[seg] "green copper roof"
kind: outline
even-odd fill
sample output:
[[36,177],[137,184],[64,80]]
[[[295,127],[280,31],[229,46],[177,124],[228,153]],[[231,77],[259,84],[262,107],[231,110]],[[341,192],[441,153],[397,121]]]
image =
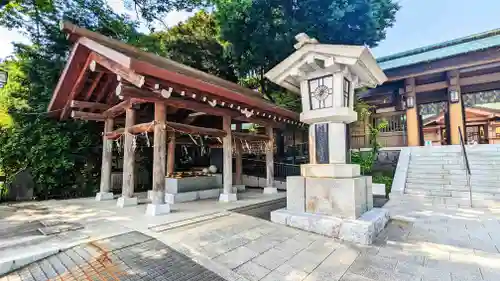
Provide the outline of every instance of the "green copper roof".
[[432,61],[448,57],[486,49],[497,46],[500,46],[500,29],[497,29],[490,31],[465,37],[444,42],[403,52],[388,56],[382,57],[377,59],[379,66],[384,70],[396,68],[424,62]]

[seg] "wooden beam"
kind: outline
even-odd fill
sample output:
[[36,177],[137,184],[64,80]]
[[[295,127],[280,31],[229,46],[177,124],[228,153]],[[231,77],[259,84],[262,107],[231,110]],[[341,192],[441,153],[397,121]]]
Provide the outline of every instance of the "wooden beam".
[[108,117],[115,117],[120,115],[124,113],[126,109],[131,107],[132,104],[130,98],[119,103],[103,112],[103,116],[104,115]]
[[175,132],[170,131],[168,134],[169,138],[168,142],[167,157],[167,176],[171,176],[175,170],[175,154],[176,140],[176,136]]
[[165,188],[166,167],[167,137],[167,132],[165,127],[167,114],[166,113],[166,107],[164,103],[160,102],[155,103],[154,112],[155,125],[154,126],[154,135],[153,158],[153,177],[152,190],[153,192],[151,200],[152,200],[152,204],[164,204],[165,202],[164,192]]
[[219,116],[229,116],[233,119],[245,122],[259,124],[265,126],[271,126],[280,128],[285,127],[285,124],[280,122],[274,121],[273,119],[261,118],[255,116],[248,118],[236,110],[218,107],[213,107],[204,103],[182,98],[171,97],[166,99],[151,91],[136,88],[128,85],[120,84],[116,90],[116,94],[121,96],[126,99],[129,98],[134,102],[148,102],[153,103],[161,101],[165,102],[168,106],[191,110],[197,112],[202,112],[210,115]]
[[[124,134],[123,169],[122,192],[122,197],[126,198],[130,198],[134,197],[135,181],[135,154],[133,137],[129,134]],[[136,117],[136,113],[134,109],[130,108],[126,109],[125,126],[126,129],[131,128],[135,123]],[[121,201],[119,199],[118,203]]]
[[265,135],[261,135],[248,133],[238,132],[232,132],[233,138],[238,139],[252,141],[267,141],[269,140],[269,136]]
[[223,170],[222,168],[223,176],[223,194],[221,194],[220,200],[225,201],[235,201],[237,200],[236,196],[233,191],[232,178],[233,180],[232,165],[232,140],[231,121],[231,117],[227,116],[223,116],[222,128],[225,133],[223,140]]
[[[243,181],[242,180],[242,142],[240,141],[234,141],[235,161],[235,184],[238,185],[242,185]],[[233,134],[237,133],[241,133],[242,129],[242,125],[243,124],[240,123],[236,124],[236,132],[232,132]]]
[[[171,122],[166,122],[167,130],[170,131],[175,131],[180,133],[193,134],[205,135],[215,137],[223,137],[227,134],[225,131],[217,129],[209,128],[194,126],[181,123]],[[137,124],[129,128],[128,132],[132,134],[138,134],[146,132],[154,132],[155,122],[149,122],[147,123]]]
[[467,86],[471,85],[482,84],[500,81],[500,73],[490,73],[492,74],[487,74],[476,76],[461,78],[460,79],[460,85],[463,86]]
[[91,57],[89,56],[86,61],[83,68],[81,70],[69,94],[68,98],[60,116],[60,120],[63,120],[67,118],[70,113],[70,101],[74,99],[82,89],[84,87],[86,78],[87,76],[87,68],[91,61]]
[[110,106],[106,104],[93,102],[84,101],[72,100],[70,103],[71,108],[87,109],[94,110],[106,110],[110,108]]
[[431,83],[427,84],[419,85],[414,88],[416,88],[415,90],[417,94],[423,92],[427,92],[439,90],[448,88],[448,82],[446,81],[442,81],[440,82]]
[[112,141],[106,138],[106,133],[112,131],[114,124],[114,120],[110,118],[105,120],[104,129],[103,141],[102,154],[101,179],[100,184],[100,195],[97,196],[96,199],[105,200],[109,200],[113,199],[112,194],[107,194],[110,192],[111,186],[112,159],[113,150],[112,145]]
[[72,111],[71,113],[71,117],[74,119],[78,119],[96,121],[104,121],[106,120],[106,116],[102,114],[93,113],[89,112],[76,111]]
[[274,132],[272,127],[266,127],[266,133],[268,137],[268,140],[266,144],[266,186],[264,189],[264,193],[277,193],[277,189],[275,189],[274,182]]
[[100,81],[104,74],[105,73],[99,73],[95,78],[92,84],[88,90],[84,98],[85,101],[88,101],[94,92],[94,91],[96,87]]
[[100,65],[104,67],[117,75],[118,75],[130,83],[139,88],[143,86],[145,82],[145,77],[136,73],[132,70],[118,63],[99,54],[95,52],[91,52],[91,58]]

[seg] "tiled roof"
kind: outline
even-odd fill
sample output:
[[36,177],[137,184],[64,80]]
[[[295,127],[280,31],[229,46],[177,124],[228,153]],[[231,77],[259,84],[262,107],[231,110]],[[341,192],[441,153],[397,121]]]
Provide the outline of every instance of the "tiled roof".
[[496,29],[494,30],[469,36],[448,41],[428,46],[407,51],[388,56],[382,57],[377,59],[379,66],[384,70],[396,68],[415,64],[423,62],[432,61],[448,57],[486,49],[497,46],[500,46],[500,29]]

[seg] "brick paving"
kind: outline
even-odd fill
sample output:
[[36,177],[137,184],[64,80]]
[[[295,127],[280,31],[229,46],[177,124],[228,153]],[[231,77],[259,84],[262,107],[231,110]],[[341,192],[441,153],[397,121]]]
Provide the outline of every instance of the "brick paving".
[[56,280],[61,281],[72,280],[76,281],[87,280],[118,280],[122,281],[129,280],[200,281],[221,281],[225,280],[213,272],[196,263],[183,254],[176,251],[159,241],[138,232],[130,232],[125,234],[94,242],[77,246],[36,262],[7,275],[0,279],[2,281],[35,281]]

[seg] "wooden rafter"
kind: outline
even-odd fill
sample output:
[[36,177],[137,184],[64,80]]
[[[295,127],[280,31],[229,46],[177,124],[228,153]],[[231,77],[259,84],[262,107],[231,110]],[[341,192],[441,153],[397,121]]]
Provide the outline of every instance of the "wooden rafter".
[[248,118],[237,111],[225,108],[217,107],[213,107],[207,104],[190,99],[171,97],[166,99],[153,92],[122,84],[117,87],[116,94],[126,99],[129,98],[136,102],[148,102],[155,103],[153,102],[163,101],[169,106],[191,110],[197,112],[202,112],[210,115],[219,116],[229,116],[234,119],[245,122],[254,123],[266,126],[279,127],[285,127],[284,123],[277,122],[271,119],[261,118],[255,116]]
[[102,85],[101,87],[98,91],[95,101],[97,102],[101,102],[101,101],[104,97],[112,81],[111,77],[109,75],[105,78],[105,82],[100,84]]
[[107,69],[126,80],[127,81],[140,89],[144,85],[145,81],[145,77],[136,73],[132,70],[118,63],[99,54],[95,52],[91,53],[92,60]]
[[104,74],[104,73],[100,72],[102,73],[98,73],[91,85],[86,94],[84,98],[85,101],[88,101],[94,92],[94,91],[96,87],[99,83]]
[[87,72],[88,65],[89,65],[92,59],[89,55],[86,61],[83,68],[82,68],[80,73],[77,78],[75,83],[73,86],[68,99],[65,106],[64,107],[60,116],[61,121],[62,120],[67,118],[70,112],[70,103],[77,95],[82,89],[85,83],[86,78],[88,73]]
[[106,104],[99,103],[93,102],[84,101],[72,100],[70,104],[71,108],[87,109],[94,110],[106,110],[110,108],[110,106]]

